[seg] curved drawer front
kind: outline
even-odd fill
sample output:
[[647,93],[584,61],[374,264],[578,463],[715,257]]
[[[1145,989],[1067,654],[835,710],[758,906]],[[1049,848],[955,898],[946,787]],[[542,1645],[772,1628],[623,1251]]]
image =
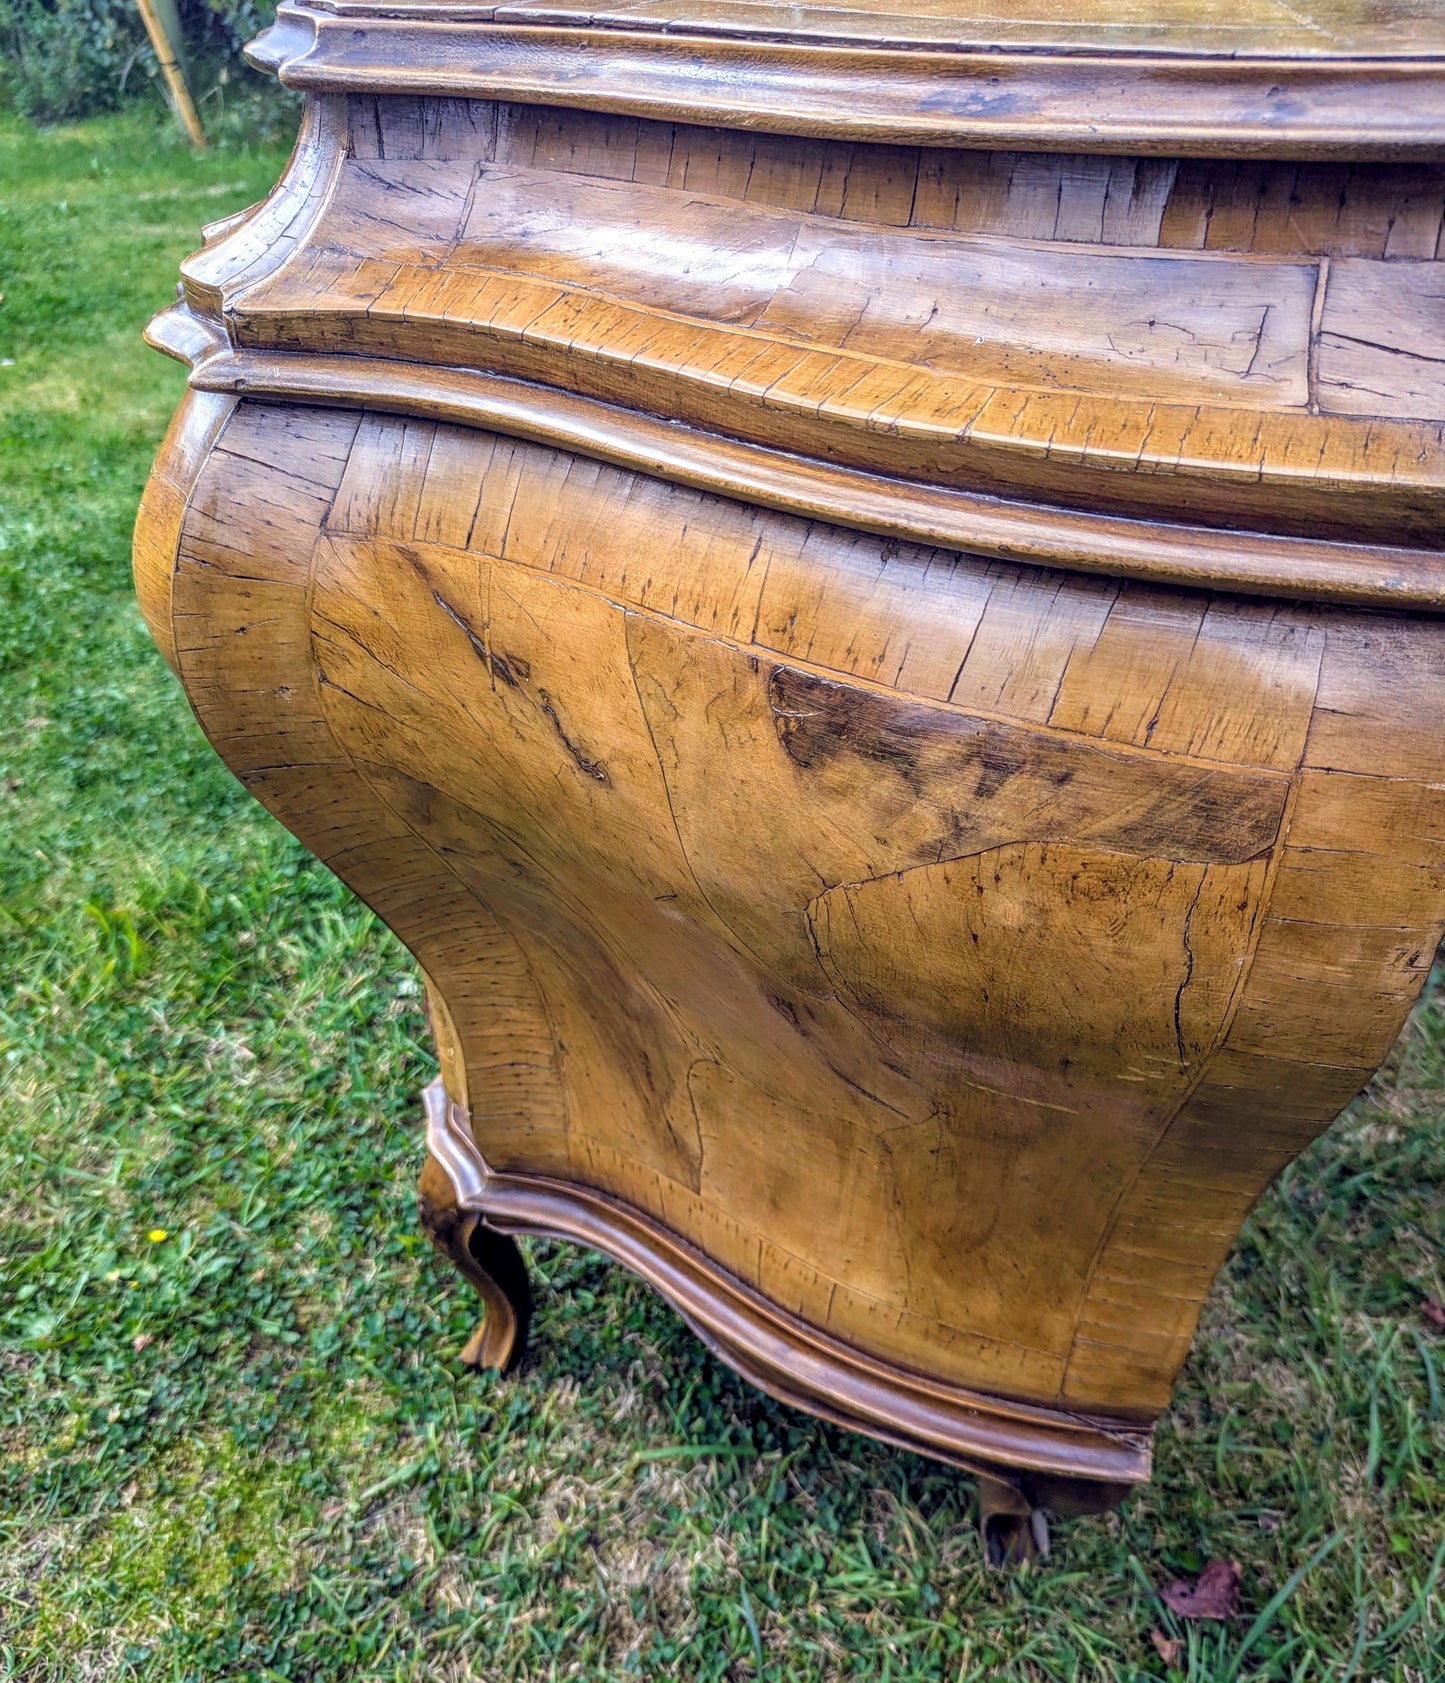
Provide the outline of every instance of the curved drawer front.
[[[470,1278],[488,1279],[477,1227],[572,1234],[624,1258],[671,1296],[716,1351],[780,1396],[916,1449],[1116,1489],[1147,1474],[1149,1424],[1165,1406],[1211,1280],[1255,1197],[1370,1079],[1425,979],[1445,916],[1445,651],[1440,540],[1445,468],[1445,182],[1427,109],[1399,91],[1435,74],[1430,40],[1381,15],[1350,126],[1320,90],[1348,86],[1333,13],[1177,19],[1156,39],[1103,3],[1066,24],[1016,19],[1025,80],[1118,73],[1133,93],[1092,154],[1062,149],[1073,119],[958,105],[949,71],[931,113],[906,93],[946,46],[962,66],[975,46],[964,12],[892,19],[899,38],[866,44],[880,16],[735,7],[707,27],[665,0],[585,24],[560,8],[337,4],[287,8],[261,51],[314,93],[288,174],[265,204],[211,229],[153,339],[192,365],[192,391],[158,463],[137,530],[137,579],[148,622],[227,764],[407,942],[426,972],[446,1089],[432,1094],[427,1224]],[[1233,135],[1243,161],[1184,143],[1193,98],[1241,100],[1284,46],[1303,65]],[[872,66],[855,110],[801,116],[839,52]],[[1171,74],[1192,92],[1147,143],[1142,89]],[[721,68],[748,38],[755,71],[725,112]],[[647,90],[690,54],[699,89],[660,103]],[[525,1295],[488,1282],[515,1339]],[[594,56],[568,82],[571,34]],[[792,133],[778,88],[799,81]]]
[[207,379],[243,390],[285,389],[284,367],[323,367],[338,393],[361,359],[390,361],[419,412],[462,372],[514,378],[634,417],[661,417],[695,432],[906,484],[902,501],[979,494],[1016,527],[1069,515],[1151,521],[1177,544],[1244,529],[1289,544],[1258,569],[1275,590],[1305,594],[1322,551],[1340,585],[1438,599],[1445,393],[1436,346],[1445,322],[1445,263],[1434,258],[1445,209],[1443,180],[1417,165],[1298,166],[1277,204],[1240,166],[925,152],[683,131],[678,126],[458,101],[423,112],[414,101],[322,102],[278,195],[185,264],[184,296],[200,330],[225,334],[209,351]]
[[[1086,1409],[1148,1414],[1163,1405],[1213,1272],[1256,1193],[1368,1078],[1425,974],[1437,938],[1445,648],[1431,623],[1094,580],[879,542],[467,428],[245,403],[223,431],[190,504],[173,585],[177,667],[226,761],[411,943],[456,1021],[477,1139],[489,1167],[582,1182],[648,1212],[771,1300],[875,1355],[983,1389]],[[248,550],[247,578],[227,582],[227,553]]]

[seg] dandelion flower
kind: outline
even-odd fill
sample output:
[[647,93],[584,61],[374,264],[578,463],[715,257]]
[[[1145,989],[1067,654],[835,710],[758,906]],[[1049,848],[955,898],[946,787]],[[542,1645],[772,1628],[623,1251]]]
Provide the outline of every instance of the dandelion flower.
[[162,1242],[168,1238],[168,1231],[162,1228],[157,1227],[150,1230],[147,1235],[148,1240],[152,1243],[158,1243]]

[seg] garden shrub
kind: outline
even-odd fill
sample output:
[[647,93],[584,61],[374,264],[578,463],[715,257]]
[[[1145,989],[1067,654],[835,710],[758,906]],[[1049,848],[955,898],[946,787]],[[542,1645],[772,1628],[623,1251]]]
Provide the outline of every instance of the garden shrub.
[[[164,82],[133,0],[0,0],[0,80],[7,104],[39,124],[76,119],[111,110],[133,98],[165,99]],[[294,101],[272,81],[244,64],[241,48],[271,22],[275,0],[178,0],[183,36],[183,57],[190,87],[205,126],[212,135],[245,134],[271,140],[293,119]]]

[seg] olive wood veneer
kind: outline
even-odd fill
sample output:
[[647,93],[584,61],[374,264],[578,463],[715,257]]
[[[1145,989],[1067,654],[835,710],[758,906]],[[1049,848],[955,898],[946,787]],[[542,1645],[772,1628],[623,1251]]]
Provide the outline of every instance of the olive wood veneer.
[[267,202],[210,230],[151,337],[193,370],[140,511],[135,570],[145,617],[225,763],[399,934],[424,968],[442,1078],[429,1092],[423,1219],[487,1304],[467,1359],[506,1368],[524,1344],[530,1298],[511,1232],[558,1234],[597,1246],[655,1284],[721,1357],[781,1399],[986,1475],[989,1513],[1024,1527],[1032,1505],[1106,1506],[1139,1480],[1210,1283],[1255,1197],[1369,1080],[1423,983],[1445,918],[1445,558],[1445,188],[1441,21],[1429,8],[1077,6],[980,24],[968,4],[858,11],[650,0],[604,15],[553,5],[336,4],[286,7],[255,55],[311,94],[293,162]]

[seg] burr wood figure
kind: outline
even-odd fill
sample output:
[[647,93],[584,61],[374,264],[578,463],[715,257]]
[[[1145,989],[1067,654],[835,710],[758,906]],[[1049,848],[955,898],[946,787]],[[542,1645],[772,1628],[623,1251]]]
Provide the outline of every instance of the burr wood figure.
[[506,1368],[522,1350],[530,1304],[514,1232],[594,1244],[653,1283],[724,1360],[786,1402],[980,1473],[996,1553],[1044,1547],[1041,1508],[1107,1507],[1149,1473],[1150,1444],[1213,1277],[1255,1197],[1369,1080],[1423,983],[1445,916],[1445,640],[1442,611],[1445,24],[1401,5],[1170,9],[1153,20],[1111,1],[985,20],[964,2],[919,12],[636,2],[602,19],[566,0],[488,7],[285,4],[253,55],[309,95],[296,155],[268,201],[211,229],[151,336],[192,370],[137,525],[136,576],[146,618],[225,763],[405,941],[425,971],[442,1076],[429,1095],[423,1222],[486,1303],[468,1359]]

